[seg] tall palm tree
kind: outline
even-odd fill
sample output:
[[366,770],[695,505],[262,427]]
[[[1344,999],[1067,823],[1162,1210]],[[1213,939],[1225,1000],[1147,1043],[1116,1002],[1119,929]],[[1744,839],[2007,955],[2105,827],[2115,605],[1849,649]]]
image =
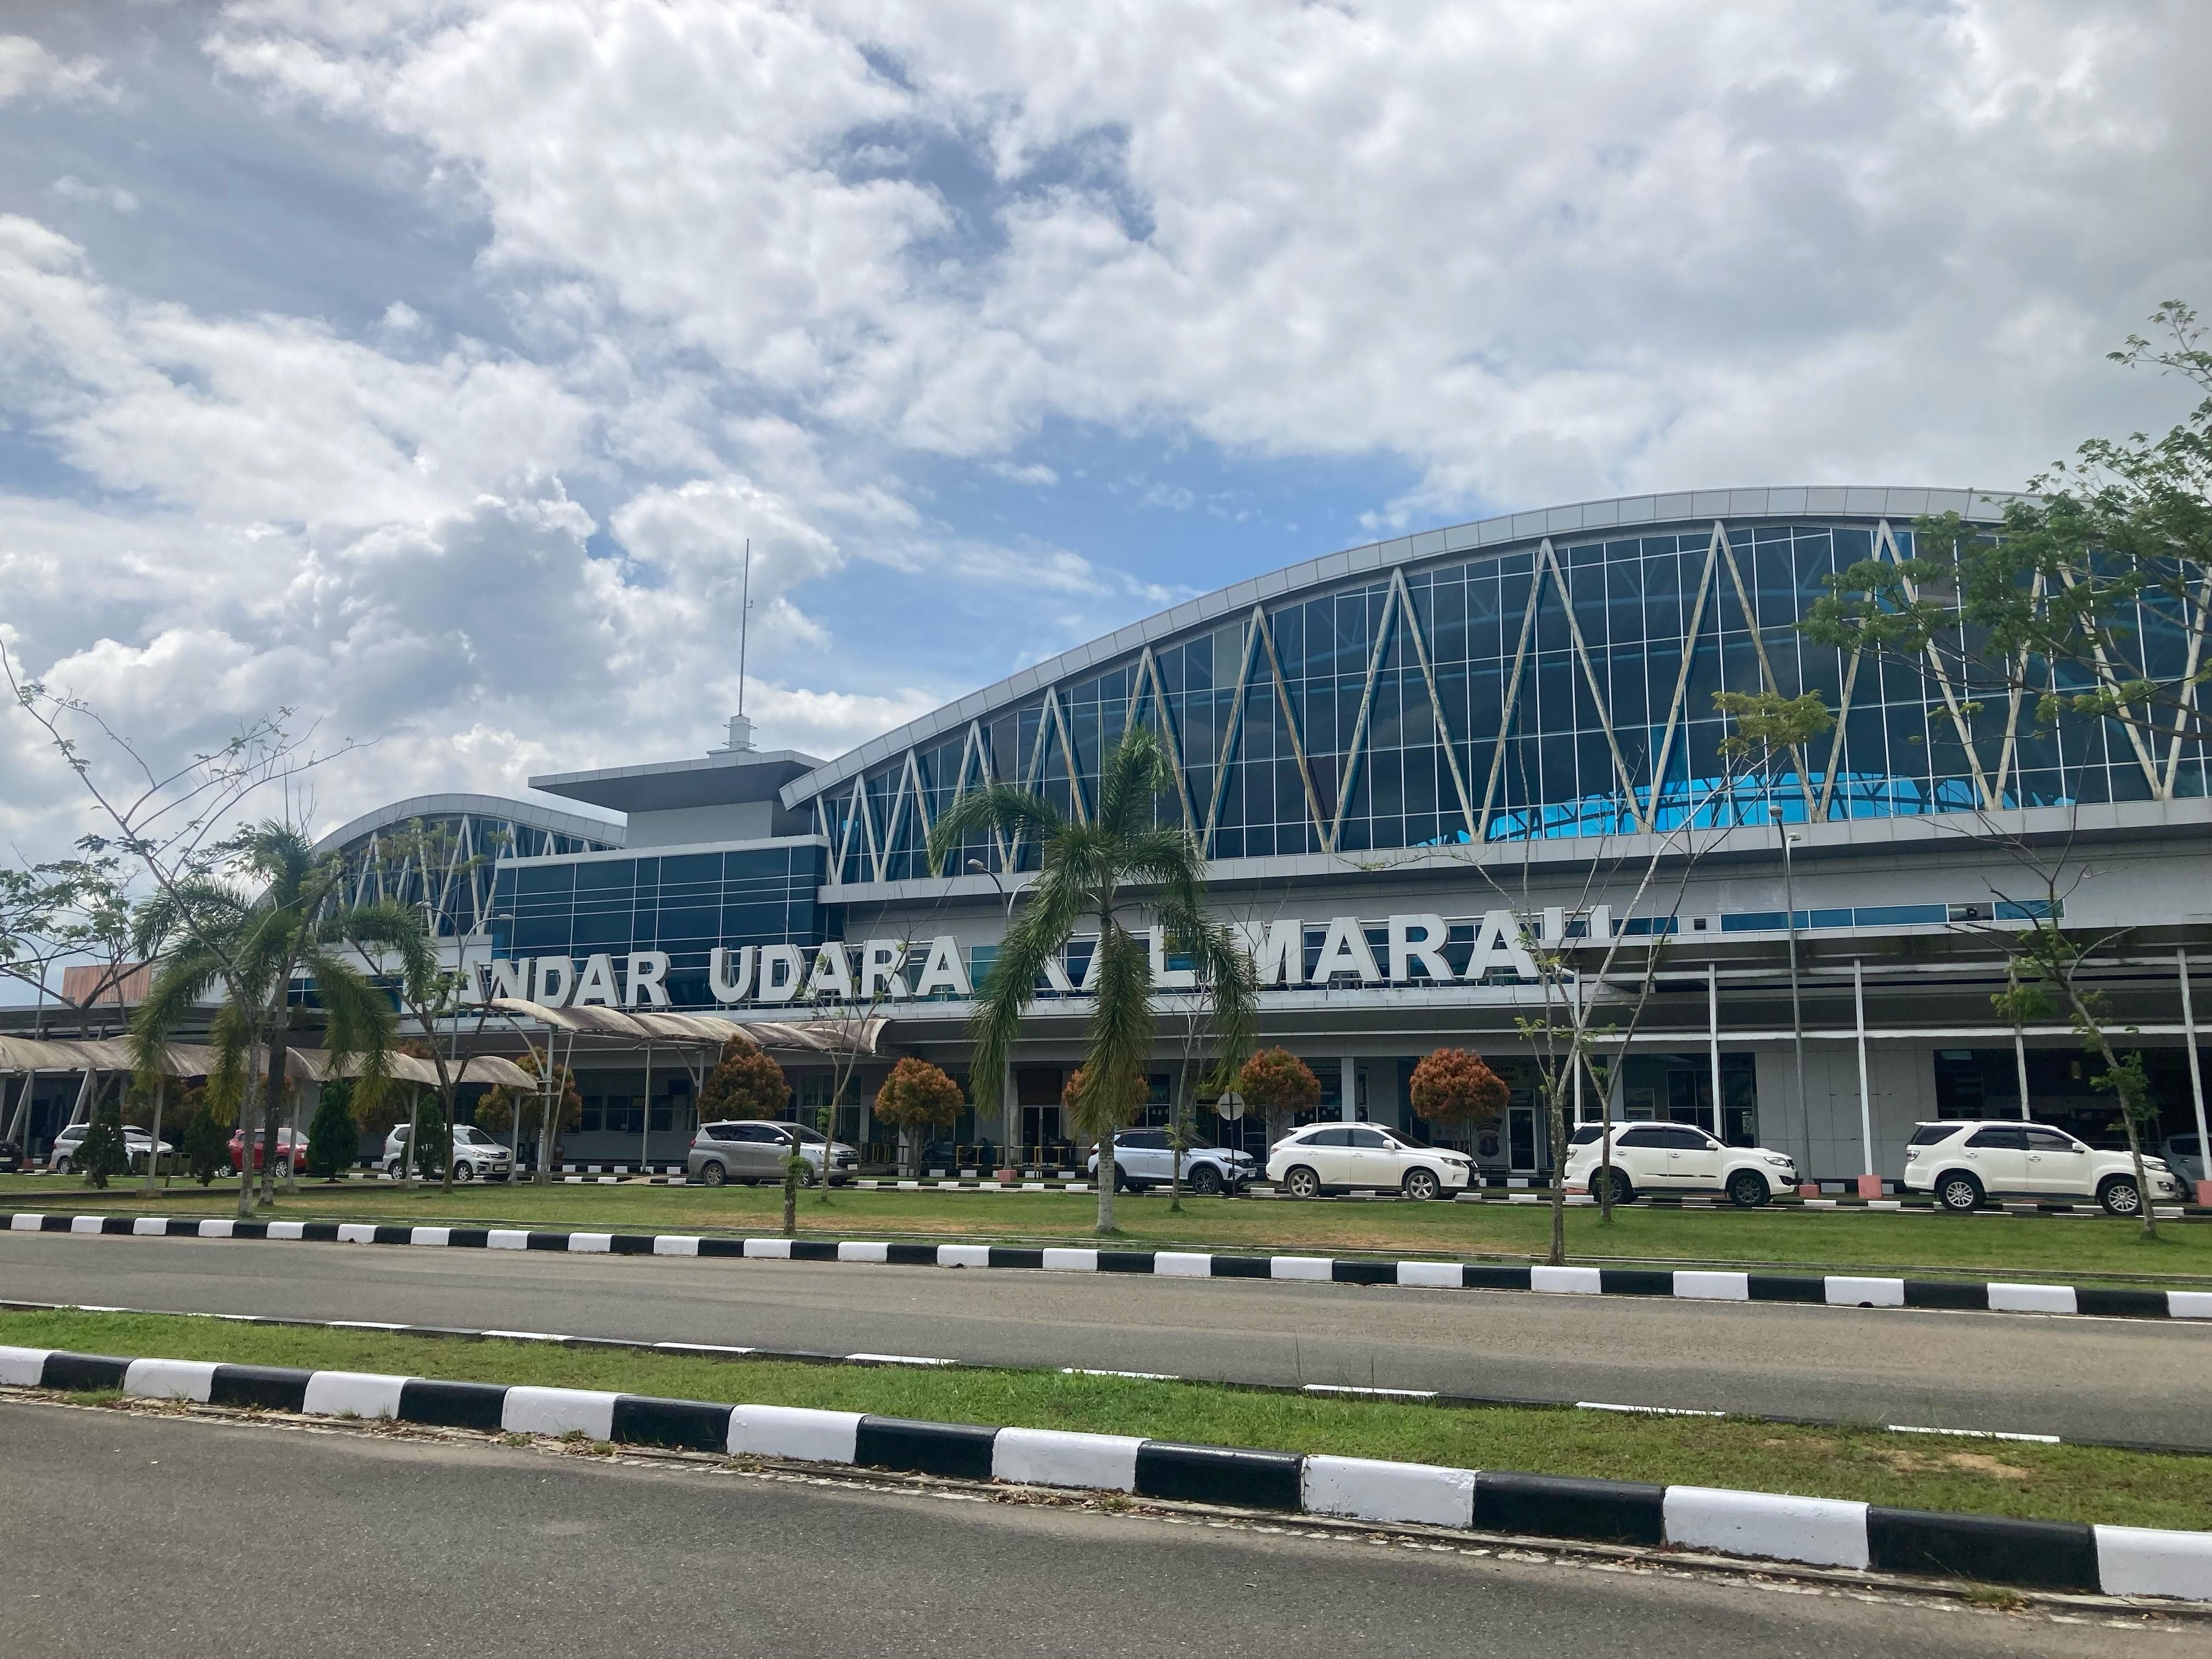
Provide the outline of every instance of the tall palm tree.
[[1040,976],[1088,918],[1097,926],[1097,958],[1088,976],[1097,998],[1088,1024],[1082,1089],[1073,1103],[1077,1129],[1099,1138],[1097,1232],[1113,1232],[1115,1176],[1113,1138],[1130,1100],[1144,1100],[1156,1024],[1148,937],[1131,923],[1148,910],[1163,929],[1168,947],[1193,957],[1203,994],[1211,997],[1221,1052],[1214,1073],[1223,1077],[1240,1064],[1251,1043],[1255,991],[1251,959],[1206,911],[1202,850],[1187,828],[1160,823],[1160,803],[1175,793],[1176,780],[1156,733],[1142,725],[1130,727],[1101,761],[1096,812],[1070,819],[1038,795],[1008,784],[994,785],[960,797],[933,827],[927,845],[933,872],[964,840],[988,829],[1009,838],[1033,837],[1041,849],[1040,873],[1029,888],[1030,903],[1010,924],[970,1021],[975,1058],[970,1092],[981,1114],[1000,1106],[1008,1056]]
[[251,1072],[257,1050],[265,1053],[265,1070],[260,1080],[263,1197],[270,1196],[278,1156],[276,1129],[295,1012],[293,983],[301,973],[311,977],[325,1019],[325,1046],[336,1066],[358,1058],[366,1061],[359,1086],[372,1097],[386,1082],[394,1018],[386,994],[332,947],[343,934],[336,918],[321,914],[343,875],[336,858],[318,859],[305,836],[289,824],[270,821],[243,832],[227,845],[242,886],[204,874],[163,888],[143,905],[136,923],[139,939],[177,941],[160,963],[131,1030],[137,1070],[150,1081],[161,1064],[161,1048],[213,993],[222,996],[209,1034],[217,1058],[208,1084],[210,1104],[235,1106],[240,1126],[240,1215],[251,1215],[255,1171],[250,1152]]

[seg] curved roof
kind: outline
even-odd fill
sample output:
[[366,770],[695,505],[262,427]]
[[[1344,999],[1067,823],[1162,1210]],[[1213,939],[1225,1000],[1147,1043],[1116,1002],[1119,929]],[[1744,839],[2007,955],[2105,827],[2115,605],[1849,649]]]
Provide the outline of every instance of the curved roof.
[[401,827],[412,819],[434,819],[464,815],[509,821],[532,828],[586,839],[612,848],[624,845],[626,831],[622,823],[576,814],[526,801],[482,794],[454,793],[429,794],[386,804],[353,819],[319,840],[314,849],[318,854],[343,848],[377,830]]
[[785,806],[795,807],[887,759],[1074,674],[1109,664],[1146,647],[1291,592],[1437,556],[1473,552],[1501,554],[1544,539],[1620,528],[1642,530],[1718,520],[1861,518],[1902,520],[1949,511],[1967,518],[1995,520],[2017,492],[1873,486],[1801,486],[1699,490],[1592,501],[1494,517],[1357,546],[1251,578],[1188,601],[1039,663],[874,738],[786,784],[781,793]]

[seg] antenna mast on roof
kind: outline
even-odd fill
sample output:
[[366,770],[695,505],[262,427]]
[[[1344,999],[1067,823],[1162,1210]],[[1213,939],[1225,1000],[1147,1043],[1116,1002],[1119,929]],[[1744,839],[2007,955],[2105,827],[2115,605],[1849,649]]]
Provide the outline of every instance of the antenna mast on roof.
[[750,540],[748,536],[744,544],[740,632],[740,678],[738,713],[740,717],[744,715],[746,654],[750,616]]

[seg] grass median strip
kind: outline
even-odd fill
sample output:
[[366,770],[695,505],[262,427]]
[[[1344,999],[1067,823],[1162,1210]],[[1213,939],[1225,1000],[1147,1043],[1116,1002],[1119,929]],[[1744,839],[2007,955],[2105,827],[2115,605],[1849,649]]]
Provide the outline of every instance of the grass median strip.
[[708,1401],[805,1407],[944,1421],[1082,1431],[1214,1444],[1625,1480],[1693,1484],[1859,1500],[1904,1507],[2193,1530],[2212,1529],[2212,1486],[2202,1458],[2089,1447],[1937,1440],[1871,1430],[1809,1428],[1729,1419],[1630,1416],[1537,1407],[1468,1407],[1260,1394],[1218,1386],[1027,1370],[952,1370],[818,1366],[767,1360],[735,1364],[709,1359],[496,1340],[462,1343],[378,1334],[258,1327],[187,1316],[0,1312],[0,1344],[104,1353],[594,1389]]
[[[2069,1281],[2087,1274],[2124,1284],[2212,1287],[2212,1224],[2166,1224],[2157,1242],[2142,1242],[2136,1223],[2104,1218],[1668,1210],[1632,1206],[1607,1227],[1590,1209],[1566,1213],[1570,1259],[1612,1265],[1720,1265],[1911,1276]],[[1373,1253],[1417,1257],[1542,1259],[1550,1218],[1545,1207],[1408,1203],[1333,1204],[1273,1200],[1191,1199],[1176,1213],[1161,1195],[1118,1200],[1122,1246],[1261,1255]],[[272,1218],[641,1232],[779,1232],[781,1189],[487,1186],[409,1194],[386,1182],[312,1183],[257,1215]],[[1092,1243],[1097,1202],[1090,1194],[839,1191],[827,1205],[805,1194],[798,1208],[802,1235]],[[57,1213],[234,1215],[234,1191],[177,1185],[148,1198],[134,1182],[96,1192],[45,1177],[0,1177],[0,1206]]]

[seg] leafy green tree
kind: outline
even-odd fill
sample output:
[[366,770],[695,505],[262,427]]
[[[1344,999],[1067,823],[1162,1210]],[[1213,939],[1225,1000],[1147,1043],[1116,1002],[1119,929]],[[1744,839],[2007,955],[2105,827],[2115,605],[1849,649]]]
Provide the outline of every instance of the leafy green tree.
[[1078,1067],[1066,1079],[1062,1088],[1062,1108],[1073,1121],[1104,1120],[1098,1132],[1100,1165],[1097,1178],[1102,1182],[1120,1182],[1110,1145],[1113,1132],[1133,1124],[1142,1115],[1150,1095],[1149,1078],[1140,1074],[1120,1099],[1101,1103],[1096,1097],[1085,1068]]
[[204,1085],[189,1091],[179,1103],[178,1112],[184,1127],[178,1140],[179,1159],[186,1171],[203,1187],[209,1186],[228,1165],[227,1125],[210,1105]]
[[937,1066],[915,1056],[903,1056],[896,1062],[875,1096],[873,1109],[876,1118],[899,1129],[908,1151],[913,1153],[920,1143],[918,1132],[930,1127],[946,1128],[956,1121],[966,1102],[955,1079]]
[[308,1171],[325,1180],[337,1180],[358,1162],[361,1130],[352,1113],[349,1088],[340,1079],[324,1085],[309,1132],[306,1158]]
[[435,1094],[420,1089],[416,1092],[426,1097],[417,1103],[413,1116],[409,1143],[411,1154],[409,1162],[415,1172],[428,1179],[436,1179],[449,1166],[452,1135]]
[[1249,1049],[1256,994],[1252,963],[1227,928],[1211,920],[1205,890],[1205,858],[1196,837],[1182,823],[1160,822],[1177,786],[1157,734],[1140,724],[1125,732],[1101,758],[1094,810],[1067,819],[1047,799],[1009,784],[995,784],[960,796],[932,826],[928,847],[931,870],[940,872],[949,853],[986,830],[1039,848],[1040,872],[1028,887],[1030,902],[1009,924],[970,1023],[975,1048],[970,1084],[979,1111],[988,1115],[1000,1105],[1008,1058],[1045,969],[1087,920],[1097,926],[1094,1004],[1085,1030],[1085,1087],[1073,1113],[1079,1131],[1101,1139],[1097,1232],[1114,1231],[1113,1128],[1116,1114],[1149,1071],[1156,1026],[1149,933],[1137,921],[1141,911],[1152,911],[1166,949],[1191,958],[1201,994],[1212,998],[1221,1049],[1217,1072],[1231,1073]]
[[2153,313],[2158,342],[2132,334],[2112,362],[2178,376],[2203,394],[2183,422],[2160,437],[2092,438],[2029,484],[2035,498],[2007,501],[1996,526],[1948,513],[1918,520],[1912,559],[1860,561],[1838,574],[1800,626],[1816,641],[1847,651],[1871,650],[1945,679],[1956,720],[1971,722],[1999,701],[2006,724],[2044,737],[2066,716],[2116,723],[2115,746],[2124,739],[2155,763],[2166,744],[2212,740],[2212,713],[2198,693],[2212,673],[2212,337],[2185,303],[2172,299]]
[[[382,992],[334,946],[345,936],[336,918],[324,913],[343,873],[334,856],[318,857],[303,834],[289,824],[270,820],[231,837],[221,848],[228,871],[246,886],[206,873],[167,883],[141,907],[137,922],[141,937],[179,941],[160,962],[130,1032],[140,1077],[159,1075],[162,1048],[219,988],[224,994],[209,1032],[217,1059],[208,1085],[210,1103],[251,1128],[251,1104],[259,1106],[264,1201],[271,1194],[279,1157],[276,1136],[300,976],[311,977],[325,1018],[326,1048],[336,1069],[359,1057],[364,1063],[356,1094],[372,1097],[386,1085],[394,1020]],[[254,1158],[240,1158],[240,1213],[252,1213]],[[260,1078],[249,1077],[258,1049],[266,1057]]]

